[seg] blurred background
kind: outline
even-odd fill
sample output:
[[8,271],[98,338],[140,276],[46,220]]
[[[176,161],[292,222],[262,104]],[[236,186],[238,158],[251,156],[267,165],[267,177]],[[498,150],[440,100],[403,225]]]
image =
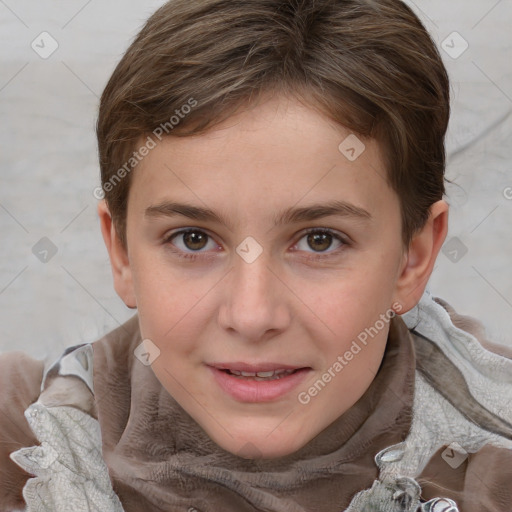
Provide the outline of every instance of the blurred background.
[[[115,294],[107,253],[100,234],[93,191],[100,184],[94,128],[100,94],[117,62],[147,18],[163,1],[77,0],[0,0],[0,236],[0,352],[23,349],[38,358],[53,360],[68,346],[93,341],[134,315]],[[450,231],[428,287],[434,295],[446,299],[460,313],[480,318],[492,340],[512,346],[512,116],[512,3],[508,0],[411,0],[407,2],[423,20],[439,47],[452,81],[453,112],[447,140],[449,185],[446,199],[451,204]]]

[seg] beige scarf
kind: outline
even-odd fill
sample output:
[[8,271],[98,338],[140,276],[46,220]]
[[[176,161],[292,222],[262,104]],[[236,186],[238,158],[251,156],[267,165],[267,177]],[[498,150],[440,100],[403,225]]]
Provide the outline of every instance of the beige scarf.
[[[72,502],[74,511],[131,512],[140,511],[235,512],[329,512],[374,510],[368,503],[378,503],[378,512],[415,511],[421,493],[421,512],[453,511],[448,498],[456,500],[461,512],[482,512],[484,506],[496,512],[512,511],[512,452],[503,439],[511,437],[509,424],[470,396],[478,389],[458,369],[471,360],[471,371],[482,390],[500,386],[512,400],[512,377],[508,371],[512,362],[482,349],[474,338],[452,324],[445,304],[426,295],[413,315],[408,315],[407,326],[402,318],[393,317],[384,358],[374,381],[358,402],[300,450],[288,456],[271,460],[255,460],[240,458],[218,447],[161,385],[149,366],[145,366],[134,357],[134,351],[141,341],[137,316],[95,343],[72,348],[47,373],[41,397],[24,412],[43,446],[23,448],[10,454],[17,464],[40,477],[30,479],[22,491],[27,502],[43,504],[28,511],[67,510]],[[455,468],[447,464],[446,446],[457,429],[461,430],[457,439],[469,449],[472,441],[479,451]],[[437,418],[444,418],[438,407],[453,408],[474,419],[437,424]],[[436,435],[428,440],[429,446],[441,447],[435,455],[422,441],[419,420]],[[459,346],[460,354],[447,357],[421,330],[439,340],[444,337],[443,351]],[[419,478],[399,478],[388,487],[375,479],[395,473]],[[427,465],[414,462],[416,456],[432,456]],[[415,336],[410,333],[422,318],[427,321]],[[471,440],[466,439],[466,424],[475,431]],[[466,359],[466,347],[473,347],[471,359]],[[450,310],[454,322],[465,320]],[[71,457],[65,446],[74,446],[75,455]],[[487,403],[495,407],[501,402],[496,398]],[[407,444],[413,446],[403,455],[400,451]],[[413,472],[414,466],[423,469],[419,475]],[[494,442],[480,449],[487,439]]]
[[284,512],[334,512],[344,510],[358,491],[370,487],[379,474],[374,458],[379,451],[404,439],[408,432],[414,388],[414,354],[411,337],[402,319],[393,319],[386,352],[377,376],[369,388],[357,403],[300,450],[286,457],[270,460],[249,460],[232,455],[215,444],[198,425],[163,388],[149,367],[142,365],[132,354],[141,340],[136,316],[128,323],[94,344],[95,390],[99,421],[103,435],[103,451],[115,489],[126,511],[182,511],[214,512],[227,511],[248,512],[261,511]]

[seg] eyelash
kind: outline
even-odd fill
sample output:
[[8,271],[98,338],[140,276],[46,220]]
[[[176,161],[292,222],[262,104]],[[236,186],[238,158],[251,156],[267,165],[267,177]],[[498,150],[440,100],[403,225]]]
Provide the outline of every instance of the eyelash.
[[[348,246],[351,245],[347,239],[336,232],[328,228],[308,228],[300,237],[297,242],[309,234],[313,233],[324,234],[329,234],[339,241],[342,245],[333,251],[326,253],[318,253],[311,256],[303,257],[308,260],[321,261],[336,256]],[[198,232],[206,235],[210,239],[214,239],[207,232],[197,228],[189,228],[172,233],[164,239],[164,244],[172,246],[172,240],[178,236],[193,232]],[[209,258],[200,252],[192,253],[187,253],[180,250],[171,249],[178,257],[194,261],[198,258]]]

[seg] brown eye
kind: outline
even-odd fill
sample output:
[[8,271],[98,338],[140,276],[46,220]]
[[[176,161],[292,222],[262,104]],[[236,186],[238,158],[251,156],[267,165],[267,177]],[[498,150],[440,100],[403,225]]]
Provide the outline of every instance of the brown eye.
[[206,252],[206,251],[208,243],[211,243],[211,248],[215,248],[216,245],[211,237],[203,231],[196,229],[189,229],[177,232],[168,237],[165,241],[166,244],[170,244],[177,248],[179,252],[191,254],[195,252]]
[[199,250],[205,247],[208,237],[206,234],[198,231],[190,231],[183,234],[183,240],[187,248],[191,250]]
[[324,251],[330,247],[332,243],[333,236],[329,233],[322,233],[319,232],[315,233],[311,233],[307,235],[307,240],[309,247],[317,251]]
[[[315,256],[319,257],[327,257],[334,256],[345,248],[343,247],[350,245],[343,235],[326,228],[313,228],[305,232],[304,234],[296,245],[297,250],[310,254],[310,258]],[[335,246],[332,242],[336,242]]]

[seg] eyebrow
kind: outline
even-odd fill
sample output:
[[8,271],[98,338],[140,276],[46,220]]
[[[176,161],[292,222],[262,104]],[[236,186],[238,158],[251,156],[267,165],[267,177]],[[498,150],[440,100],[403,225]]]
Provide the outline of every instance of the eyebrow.
[[[328,203],[314,204],[303,207],[292,207],[284,210],[274,217],[274,225],[277,226],[314,220],[330,216],[335,216],[359,220],[372,221],[372,215],[366,210],[362,208],[344,201],[333,201]],[[150,206],[145,210],[145,217],[149,218],[183,216],[195,220],[215,222],[230,228],[230,222],[220,214],[208,208],[194,206],[189,204],[167,201],[156,205]]]

